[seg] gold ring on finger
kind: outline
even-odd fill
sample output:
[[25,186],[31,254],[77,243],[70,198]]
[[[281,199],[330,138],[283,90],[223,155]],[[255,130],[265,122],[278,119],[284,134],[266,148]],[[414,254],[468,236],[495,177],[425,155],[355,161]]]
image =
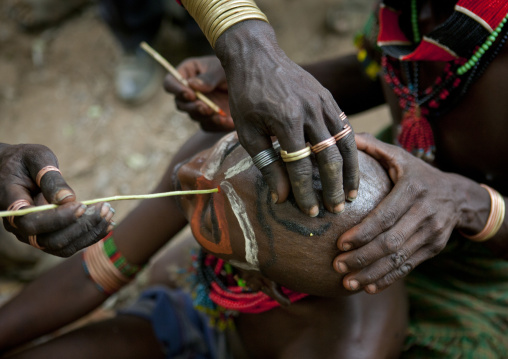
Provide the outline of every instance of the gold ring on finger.
[[283,150],[282,149],[280,153],[283,161],[286,162],[293,162],[308,157],[312,152],[311,148],[308,144],[305,148],[295,152],[288,153],[287,151]]
[[316,154],[322,151],[327,148],[332,146],[336,144],[336,141],[334,137],[333,136],[311,147],[312,152]]
[[339,115],[339,119],[343,121],[345,121],[347,118],[346,114],[344,113],[346,112],[341,112]]

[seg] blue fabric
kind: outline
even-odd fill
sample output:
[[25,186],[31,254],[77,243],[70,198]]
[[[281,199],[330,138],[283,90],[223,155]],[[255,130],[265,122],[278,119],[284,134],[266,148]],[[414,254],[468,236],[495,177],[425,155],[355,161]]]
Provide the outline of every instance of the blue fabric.
[[208,317],[194,309],[191,296],[181,290],[172,290],[162,286],[155,286],[143,292],[137,302],[132,306],[119,312],[119,313],[139,316],[150,321],[156,336],[163,347],[167,358],[180,359],[218,359],[215,333],[208,325]]

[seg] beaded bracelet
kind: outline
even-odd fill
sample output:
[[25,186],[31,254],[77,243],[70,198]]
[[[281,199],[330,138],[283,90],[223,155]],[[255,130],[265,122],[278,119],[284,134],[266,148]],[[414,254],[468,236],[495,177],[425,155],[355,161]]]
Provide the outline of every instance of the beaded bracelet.
[[214,49],[217,40],[225,30],[238,23],[247,20],[255,19],[268,22],[266,15],[261,12],[253,0],[183,0],[182,3],[189,13],[195,20]]
[[125,257],[117,249],[112,236],[112,231],[107,236],[100,241],[86,249],[83,254],[83,266],[86,273],[96,285],[99,290],[109,295],[113,294],[125,285],[129,283],[142,268],[141,266],[128,263]]
[[487,185],[481,184],[481,186],[487,190],[490,196],[491,202],[491,207],[488,219],[484,228],[478,233],[474,235],[467,235],[461,232],[463,236],[473,241],[477,242],[481,242],[486,241],[491,238],[497,233],[501,226],[504,220],[505,214],[505,204],[504,199],[501,194]]

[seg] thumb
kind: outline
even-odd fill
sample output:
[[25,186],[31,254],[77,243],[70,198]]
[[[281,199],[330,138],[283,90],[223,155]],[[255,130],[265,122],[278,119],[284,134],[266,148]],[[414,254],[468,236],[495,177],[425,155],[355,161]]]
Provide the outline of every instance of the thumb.
[[44,197],[48,203],[61,205],[62,204],[75,201],[76,197],[75,193],[69,185],[65,181],[59,169],[55,166],[49,165],[41,168],[37,171],[35,176],[33,176],[34,171],[31,170],[32,177],[41,191]]

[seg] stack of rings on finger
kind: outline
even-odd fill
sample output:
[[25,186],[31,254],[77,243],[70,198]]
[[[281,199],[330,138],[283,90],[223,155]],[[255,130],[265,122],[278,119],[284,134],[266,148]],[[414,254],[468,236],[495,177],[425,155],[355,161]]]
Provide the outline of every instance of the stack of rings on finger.
[[28,235],[29,243],[30,245],[40,250],[44,250],[44,247],[42,247],[38,244],[36,235],[30,235],[29,237]]
[[343,121],[345,121],[347,118],[346,114],[344,113],[346,112],[341,112],[339,115],[339,119]]
[[57,167],[51,166],[46,166],[39,171],[36,177],[36,183],[38,187],[40,187],[40,183],[42,178],[47,172],[54,171],[61,173],[59,169]]
[[300,160],[309,156],[312,152],[311,148],[308,144],[306,147],[298,151],[293,152],[289,153],[286,151],[281,149],[280,153],[283,161],[286,162],[292,162]]
[[[31,204],[25,199],[21,199],[14,201],[7,209],[7,211],[16,211],[22,208],[23,207],[31,206]],[[8,221],[11,226],[15,228],[17,228],[15,224],[14,223],[14,216],[10,216],[9,218],[8,216]]]
[[336,141],[337,142],[338,142],[345,137],[350,133],[352,132],[352,131],[351,127],[347,124],[346,124],[343,130],[340,131],[340,132],[333,136]]
[[332,146],[336,144],[336,139],[333,137],[331,137],[327,139],[323,141],[322,141],[315,145],[311,147],[312,152],[315,154],[316,154],[322,151],[327,148]]
[[273,148],[269,148],[260,152],[252,158],[252,160],[255,166],[260,170],[265,167],[278,160],[279,160],[279,156]]

